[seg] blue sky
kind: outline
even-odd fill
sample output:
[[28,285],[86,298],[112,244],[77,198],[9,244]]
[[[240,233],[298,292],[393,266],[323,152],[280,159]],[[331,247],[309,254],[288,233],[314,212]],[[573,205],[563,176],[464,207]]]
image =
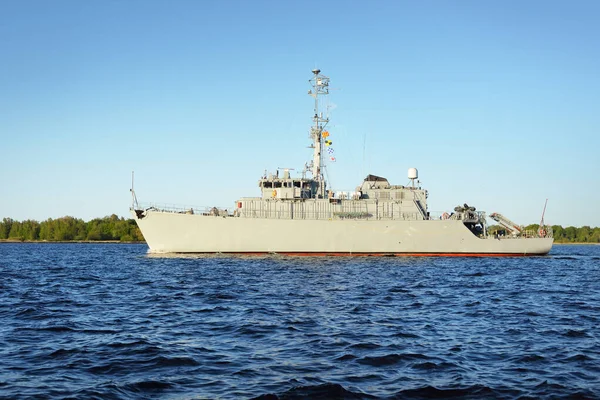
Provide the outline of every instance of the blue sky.
[[308,135],[313,104],[307,93],[312,69],[318,67],[331,78],[331,135],[337,160],[326,167],[334,190],[354,190],[368,172],[386,177],[394,184],[408,184],[407,168],[417,166],[423,187],[429,190],[429,210],[439,213],[466,202],[488,212],[500,212],[521,224],[538,223],[546,197],[549,201],[545,219],[548,224],[600,226],[599,200],[600,55],[600,2],[594,1],[180,1],[0,1],[0,217],[40,220],[70,215],[87,220],[115,213],[126,217],[130,203],[131,170],[135,170],[138,200],[200,206],[231,206],[238,197],[259,195],[257,181],[264,171],[287,166],[298,172],[311,157]]

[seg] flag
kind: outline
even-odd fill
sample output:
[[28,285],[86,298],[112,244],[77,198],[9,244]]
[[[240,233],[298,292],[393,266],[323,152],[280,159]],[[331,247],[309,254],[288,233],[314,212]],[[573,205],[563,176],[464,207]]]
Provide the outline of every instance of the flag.
[[329,132],[328,131],[324,131],[322,135],[323,138],[327,138],[329,136]]
[[330,157],[330,160],[333,162],[337,161],[336,160],[336,158],[334,157]]
[[326,146],[330,146],[332,145],[332,141],[330,140],[326,140],[325,142]]
[[327,150],[329,154],[333,154],[334,153],[334,149],[330,147],[330,148],[327,149]]

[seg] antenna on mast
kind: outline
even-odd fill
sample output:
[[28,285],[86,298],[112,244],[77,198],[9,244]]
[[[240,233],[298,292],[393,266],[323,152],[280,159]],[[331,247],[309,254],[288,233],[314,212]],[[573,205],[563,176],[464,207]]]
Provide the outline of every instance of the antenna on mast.
[[540,223],[540,227],[543,227],[544,225],[544,217],[547,204],[548,200],[549,199],[546,199]]
[[361,180],[367,174],[366,169],[366,137],[367,133],[365,132],[363,135],[363,146],[362,163]]
[[132,179],[130,192],[132,193],[132,209],[139,209],[138,202],[135,194],[134,187],[134,171],[132,171]]
[[321,196],[325,196],[325,188],[326,184],[323,172],[323,160],[322,156],[323,148],[323,132],[325,127],[329,121],[328,117],[321,112],[319,101],[319,96],[329,95],[329,77],[322,75],[320,69],[316,68],[312,70],[313,76],[309,81],[312,87],[308,94],[315,99],[314,113],[313,120],[314,124],[310,130],[310,136],[313,142],[311,146],[313,149],[313,158],[311,166],[312,175],[314,180],[319,182],[319,192]]

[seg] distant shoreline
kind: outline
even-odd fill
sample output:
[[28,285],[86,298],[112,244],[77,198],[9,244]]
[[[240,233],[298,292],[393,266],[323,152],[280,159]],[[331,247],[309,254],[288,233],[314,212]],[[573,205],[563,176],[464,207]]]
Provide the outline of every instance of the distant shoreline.
[[[66,244],[71,243],[94,244],[94,243],[103,244],[146,244],[146,241],[130,241],[108,240],[82,240],[60,241],[33,240],[4,239],[0,239],[0,243],[41,243],[48,244],[61,243]],[[554,242],[553,245],[600,245],[600,243],[578,242]]]
[[42,243],[46,244],[63,243],[75,243],[92,244],[96,243],[107,244],[146,244],[146,241],[131,241],[109,240],[81,240],[59,241],[35,240],[30,240],[8,239],[0,239],[0,243]]
[[600,245],[600,243],[579,242],[578,242],[554,242],[553,245]]

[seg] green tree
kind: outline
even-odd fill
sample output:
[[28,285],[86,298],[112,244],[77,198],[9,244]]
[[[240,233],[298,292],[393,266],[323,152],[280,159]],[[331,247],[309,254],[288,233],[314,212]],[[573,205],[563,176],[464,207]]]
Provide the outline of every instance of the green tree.
[[18,221],[14,221],[12,224],[11,229],[9,233],[8,238],[18,240],[23,240],[22,227],[22,223]]
[[12,228],[12,225],[14,221],[10,218],[5,217],[0,224],[0,239],[7,239],[9,236],[10,232]]
[[584,226],[577,229],[576,241],[582,243],[588,242],[590,238],[591,234],[591,230],[589,226]]
[[565,233],[563,228],[559,225],[553,225],[552,228],[553,231],[553,235],[555,239],[555,241],[559,241],[564,239],[564,235]]
[[589,241],[592,243],[600,243],[600,227],[597,227],[593,229]]
[[569,242],[574,242],[577,236],[577,228],[573,227],[574,226],[570,226],[565,229],[565,233],[564,238]]
[[39,240],[40,227],[40,223],[34,220],[24,220],[21,225],[21,237],[25,240],[31,240],[29,241]]
[[40,231],[39,236],[40,240],[48,241],[53,240],[54,236],[54,222],[52,218],[50,218],[40,223]]

